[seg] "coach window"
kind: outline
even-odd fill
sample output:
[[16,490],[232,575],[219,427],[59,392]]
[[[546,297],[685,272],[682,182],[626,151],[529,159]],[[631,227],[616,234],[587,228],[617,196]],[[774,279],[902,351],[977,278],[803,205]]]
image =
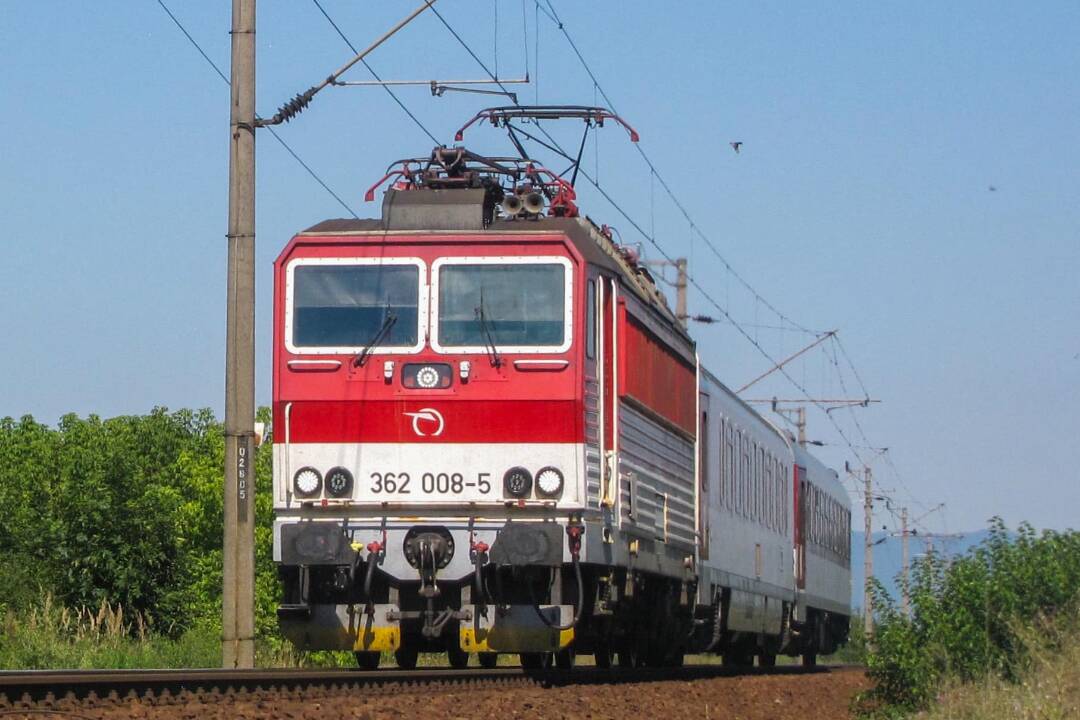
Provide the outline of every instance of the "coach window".
[[783,490],[782,485],[783,481],[783,477],[781,473],[779,462],[775,457],[770,459],[772,470],[774,493],[774,503],[776,515],[776,530],[783,533],[784,517]]
[[851,553],[851,512],[845,508],[844,513],[844,530],[843,534],[844,544],[844,555],[845,559],[850,559]]
[[743,442],[743,438],[741,430],[736,430],[736,451],[737,455],[736,468],[736,508],[737,512],[740,516],[745,514],[746,502],[745,482],[746,464]]
[[760,501],[759,464],[757,461],[757,447],[756,443],[751,442],[750,447],[750,455],[751,469],[750,473],[751,483],[751,518],[756,522],[760,522]]
[[735,479],[736,473],[736,454],[734,442],[734,429],[729,421],[726,430],[726,435],[725,456],[726,460],[727,506],[729,509],[734,510],[736,501]]
[[831,549],[838,554],[839,550],[838,516],[835,500],[830,499],[830,504]]
[[568,259],[553,257],[480,257],[476,258],[442,258],[433,264],[433,313],[436,318],[432,347],[438,351],[479,352],[564,352],[570,347],[572,314],[571,295],[571,267]]
[[757,490],[758,503],[761,507],[760,513],[761,525],[769,526],[769,508],[768,497],[765,482],[765,448],[757,448]]
[[784,468],[779,459],[774,459],[774,469],[777,486],[778,517],[779,517],[778,529],[782,532],[787,532],[787,515],[786,486],[786,476]]
[[787,467],[778,460],[777,463],[777,468],[780,485],[781,495],[782,521],[782,532],[787,533],[789,529],[788,524],[789,499],[788,490],[789,486],[788,481],[789,477]]
[[832,518],[833,522],[833,550],[839,555],[841,550],[840,545],[840,518],[839,505],[834,499],[833,504]]
[[741,431],[736,429],[734,436],[734,455],[732,456],[733,484],[734,495],[733,496],[734,507],[736,514],[742,514],[743,506],[742,477],[742,467],[741,456],[742,440]]
[[748,436],[743,436],[742,441],[742,465],[741,490],[743,510],[744,517],[752,518],[752,499],[750,442]]
[[757,474],[758,466],[756,461],[757,453],[757,447],[756,443],[752,441],[748,443],[750,456],[750,471],[749,475],[750,481],[750,516],[753,521],[759,521],[759,504],[758,479]]
[[419,324],[427,320],[420,311],[421,261],[404,259],[366,261],[354,259],[305,258],[293,261],[287,268],[286,346],[293,353],[347,353],[371,346],[370,351],[417,352],[422,344]]
[[823,542],[827,550],[832,550],[832,529],[831,506],[831,499],[825,495],[823,506]]
[[725,476],[726,468],[724,452],[726,437],[726,419],[721,415],[719,423],[719,429],[717,439],[717,456],[718,478],[717,488],[718,500],[717,505],[722,508],[726,503],[726,493]]
[[818,546],[823,545],[823,519],[822,494],[818,488],[815,486],[813,491],[815,512],[815,541]]
[[767,524],[770,529],[776,529],[776,510],[775,501],[776,495],[773,483],[773,475],[772,460],[771,456],[763,456],[764,474],[764,483],[767,495]]

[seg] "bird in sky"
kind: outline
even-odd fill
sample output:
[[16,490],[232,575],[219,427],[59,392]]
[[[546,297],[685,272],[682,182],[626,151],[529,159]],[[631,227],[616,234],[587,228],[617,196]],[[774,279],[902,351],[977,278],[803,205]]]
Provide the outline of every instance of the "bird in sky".
[[736,153],[736,154],[740,154],[740,149],[743,144],[743,141],[733,141],[729,143],[729,144]]
[[988,188],[989,191],[992,192],[996,192],[997,190],[996,186],[992,185],[991,184]]

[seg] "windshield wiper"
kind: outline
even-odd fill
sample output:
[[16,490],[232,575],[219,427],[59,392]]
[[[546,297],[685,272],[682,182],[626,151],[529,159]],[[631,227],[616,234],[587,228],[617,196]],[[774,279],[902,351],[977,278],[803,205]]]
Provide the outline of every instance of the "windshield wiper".
[[354,367],[362,367],[365,363],[372,349],[378,345],[389,332],[396,322],[397,318],[395,314],[387,312],[383,322],[376,334],[362,349],[354,358],[353,363]]
[[475,313],[485,337],[485,348],[489,353],[491,365],[496,368],[501,367],[502,361],[492,337],[492,323],[486,318],[482,289],[481,289],[479,306],[475,308]]

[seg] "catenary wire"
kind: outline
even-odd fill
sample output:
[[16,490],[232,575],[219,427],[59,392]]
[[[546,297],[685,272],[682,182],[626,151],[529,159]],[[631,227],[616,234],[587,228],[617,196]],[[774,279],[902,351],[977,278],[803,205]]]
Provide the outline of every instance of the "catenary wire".
[[[315,171],[271,128],[267,128],[275,139],[305,170],[311,177],[354,217],[358,217],[356,212],[321,179]],[[227,85],[231,84],[228,78],[162,0],[158,0],[159,5],[177,27],[215,72]],[[736,321],[727,312],[693,277],[687,278],[701,294],[724,315],[725,319],[734,327],[771,362],[775,363],[767,351]],[[663,249],[652,235],[644,231],[614,200],[611,196],[586,174],[582,173],[617,211],[669,262],[673,260]],[[433,142],[439,142],[400,100],[390,88],[382,86],[402,109]],[[483,69],[497,81],[497,76],[493,75],[479,58],[440,14],[436,12],[441,21]],[[807,332],[811,333],[777,311],[755,291],[721,258],[725,265],[762,303],[769,307],[783,320]],[[586,64],[561,23],[555,20],[568,39],[582,63],[594,81],[595,89],[601,93],[611,105],[610,99]],[[318,0],[312,1],[347,45],[355,52],[355,48],[337,24],[329,15]],[[686,213],[646,156],[643,154],[652,172],[686,216]],[[856,458],[862,461],[854,446],[837,423],[833,421],[834,427],[847,444]],[[781,367],[781,373],[810,400],[808,391]],[[840,346],[841,350],[865,392],[865,387],[844,348]],[[363,64],[376,79],[382,80],[365,60]],[[542,130],[560,152],[561,148],[547,132]],[[900,478],[890,457],[888,461],[894,474]],[[687,219],[691,226],[701,234],[692,221],[687,214]],[[702,236],[703,240],[712,247],[707,237]],[[814,404],[824,411],[824,407],[815,402]],[[865,442],[865,433],[861,433],[861,425],[860,432]]]
[[[657,180],[693,230],[705,243],[710,250],[721,262],[732,276],[759,301],[767,307],[784,322],[801,331],[813,334],[818,334],[787,317],[751,286],[727,261],[712,242],[695,223],[682,203],[659,172],[641,145],[637,143],[635,147],[650,170],[650,177]],[[613,112],[618,113],[616,106],[599,81],[566,28],[551,0],[543,0],[548,9],[543,8],[539,0],[534,0],[537,9],[552,21],[565,38],[594,85],[594,91],[598,91]],[[857,369],[839,338],[834,336],[834,341],[854,375],[865,397],[869,397],[869,393]],[[886,452],[886,460],[895,478],[916,505],[923,505],[914,496],[901,477],[890,457]],[[831,414],[826,413],[833,425],[845,440],[853,454],[859,459],[854,445],[848,440]],[[870,444],[853,408],[850,409],[852,418],[863,441]],[[843,387],[843,375],[834,357],[832,359]],[[804,393],[808,395],[788,373],[782,373]],[[744,336],[761,351],[755,338],[751,338],[743,331]],[[695,287],[701,288],[694,282]]]
[[[435,145],[442,145],[439,141],[388,85],[381,85],[382,89],[388,94],[401,109]],[[359,52],[318,0],[311,0],[320,12],[346,44],[354,53],[359,54]],[[365,58],[360,61],[368,71],[377,81],[382,82],[382,78],[371,66]]]
[[[766,349],[741,325],[712,296],[689,272],[686,280],[731,323],[733,327],[773,365],[779,364]],[[613,208],[620,215],[670,263],[675,261],[658,242],[614,200],[608,192],[594,180],[586,171],[579,169],[579,174],[587,179]],[[823,413],[843,440],[852,454],[861,464],[865,463],[851,440],[840,425],[826,410],[791,373],[781,366],[778,371],[815,406]],[[477,63],[500,88],[505,89],[487,66],[433,5],[431,9],[447,29]],[[565,152],[543,127],[538,125],[539,130],[551,141],[554,150],[566,156]],[[795,325],[807,332],[813,332],[799,326]],[[781,318],[790,322],[786,317],[781,315]]]
[[[735,270],[710,239],[695,222],[683,204],[660,173],[639,142],[633,145],[661,186],[688,223],[693,232],[698,235],[731,275],[735,277],[742,286],[783,321],[791,325],[792,329],[796,329],[809,334],[817,334],[784,314],[765,298],[740,274]],[[612,112],[618,114],[615,104],[600,83],[570,35],[550,0],[545,0],[549,10],[543,10],[543,14],[549,18],[562,33],[585,70]],[[539,8],[540,0],[533,0]]]
[[[864,397],[868,399],[870,395],[838,336],[834,334],[832,355],[825,354],[834,366],[843,396],[848,398],[849,394],[844,377],[844,372],[838,361],[837,350],[843,355],[849,367],[856,378]],[[891,453],[886,449],[881,454],[889,468],[894,480],[903,490],[912,504],[924,510],[927,506],[916,497],[902,477],[891,457]],[[871,445],[859,420],[855,406],[849,406],[849,412],[861,438],[866,445]]]
[[[355,218],[359,218],[357,213],[337,194],[321,178],[279,135],[272,127],[267,127],[273,137],[315,181],[347,211]],[[193,46],[222,80],[226,85],[231,86],[230,80],[204,50],[162,0],[157,0],[158,4]]]

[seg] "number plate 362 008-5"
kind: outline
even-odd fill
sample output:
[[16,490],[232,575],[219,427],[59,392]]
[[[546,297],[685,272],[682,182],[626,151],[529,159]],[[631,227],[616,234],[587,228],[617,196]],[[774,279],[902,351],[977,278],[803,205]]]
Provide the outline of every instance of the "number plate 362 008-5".
[[374,471],[363,474],[357,488],[358,499],[398,500],[402,501],[427,499],[432,500],[494,500],[492,474],[488,472],[463,473],[459,472],[425,472],[418,474],[406,472]]

